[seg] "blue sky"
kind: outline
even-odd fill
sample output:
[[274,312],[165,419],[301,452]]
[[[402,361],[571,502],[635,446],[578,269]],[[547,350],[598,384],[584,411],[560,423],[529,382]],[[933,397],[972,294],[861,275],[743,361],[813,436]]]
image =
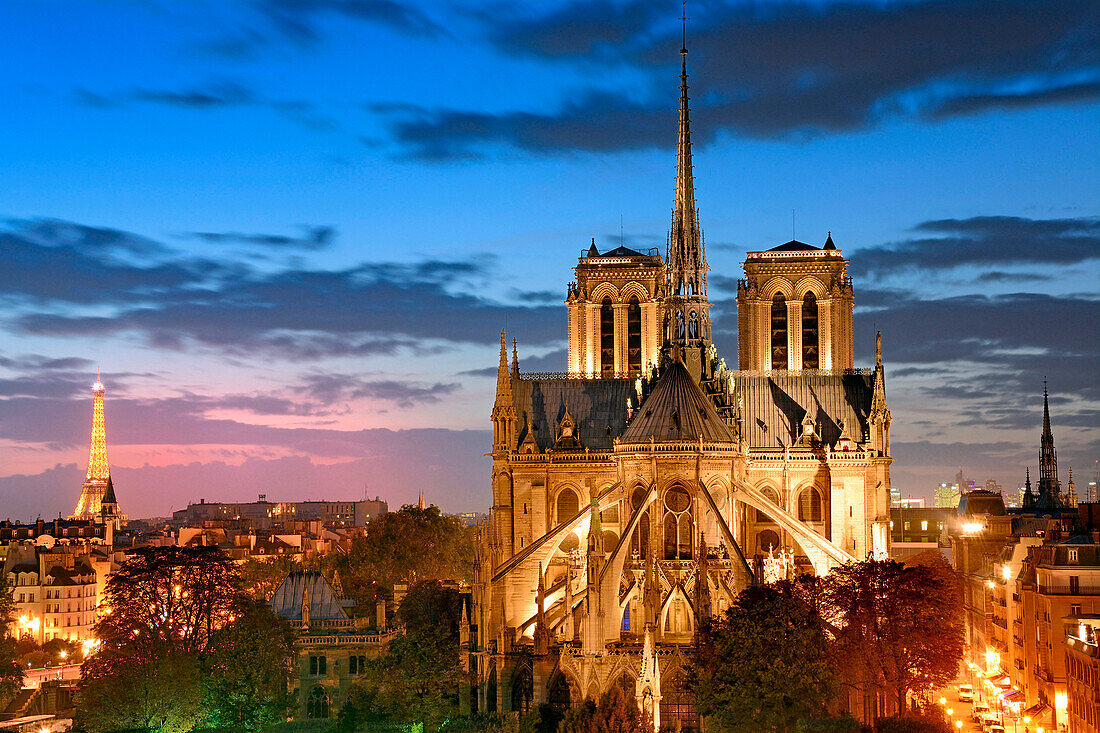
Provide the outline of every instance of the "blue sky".
[[[162,514],[198,497],[387,495],[394,504],[414,500],[420,490],[448,510],[483,509],[488,499],[484,453],[493,383],[473,373],[495,363],[495,336],[503,326],[518,335],[525,368],[563,368],[565,286],[582,247],[617,244],[620,218],[629,245],[664,247],[673,190],[680,3],[637,0],[527,3],[322,0],[163,3],[117,2],[13,2],[0,6],[0,87],[8,112],[0,125],[0,246],[5,258],[0,290],[0,498],[15,517],[71,511],[84,469],[92,375],[100,364],[108,387],[108,431],[119,498],[132,515]],[[791,239],[820,243],[828,230],[852,262],[857,302],[857,361],[868,363],[875,328],[883,329],[895,436],[894,484],[919,497],[958,469],[1014,487],[1038,453],[1042,377],[1049,376],[1060,465],[1084,485],[1100,455],[1100,291],[1100,9],[1086,0],[853,2],[696,2],[688,7],[696,176],[722,354],[736,353],[735,315],[730,287],[745,253]]]

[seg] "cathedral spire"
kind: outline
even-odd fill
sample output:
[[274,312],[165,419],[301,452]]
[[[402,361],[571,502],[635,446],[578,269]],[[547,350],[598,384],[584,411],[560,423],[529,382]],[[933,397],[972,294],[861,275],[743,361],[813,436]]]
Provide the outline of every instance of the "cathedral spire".
[[512,384],[513,376],[509,369],[506,337],[506,333],[502,329],[500,337],[500,351],[498,368],[496,397],[493,411],[491,416],[494,424],[494,452],[498,453],[516,450],[516,419],[517,415],[513,397]]
[[93,403],[93,413],[88,466],[81,494],[73,516],[79,519],[94,518],[98,516],[105,496],[110,488],[110,502],[114,501],[113,485],[111,481],[105,432],[104,400],[105,390],[97,367],[97,381],[92,385]]
[[676,189],[667,257],[670,296],[696,295],[705,297],[707,266],[695,199],[689,110],[688,79],[686,68],[687,49],[681,48],[682,61],[680,95]]

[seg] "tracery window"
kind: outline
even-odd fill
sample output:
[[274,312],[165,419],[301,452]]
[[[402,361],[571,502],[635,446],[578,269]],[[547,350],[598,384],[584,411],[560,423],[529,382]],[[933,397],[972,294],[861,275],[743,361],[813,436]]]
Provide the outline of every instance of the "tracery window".
[[[762,491],[763,495],[772,503],[778,506],[778,497],[775,491],[770,488],[764,488]],[[773,517],[758,509],[756,511],[756,522],[774,522]]]
[[633,371],[641,371],[642,363],[641,313],[639,302],[636,296],[630,299],[627,309],[627,326],[628,370]]
[[779,551],[780,547],[779,535],[773,530],[768,529],[760,532],[757,536],[757,551],[763,554],[767,554],[771,550]]
[[695,311],[691,311],[689,316],[688,333],[688,337],[691,339],[697,339],[699,336],[699,325],[697,313]]
[[329,700],[327,692],[322,686],[318,685],[311,689],[307,702],[307,718],[314,719],[325,719],[329,718]]
[[680,722],[680,729],[684,731],[698,730],[698,715],[695,708],[695,696],[688,690],[686,676],[682,669],[678,669],[673,675],[661,681],[660,717],[662,726],[676,727],[676,721]]
[[787,325],[787,311],[785,299],[781,293],[777,293],[773,298],[771,309],[771,361],[772,369],[788,369]]
[[[649,550],[649,542],[650,528],[649,526],[650,516],[648,508],[642,513],[632,539],[632,552],[637,554],[640,558],[647,558]],[[643,504],[647,493],[642,487],[637,487],[632,494],[631,501],[633,509],[636,510]]]
[[682,340],[684,337],[685,329],[684,318],[682,312],[677,312],[675,317],[676,321],[676,326],[675,330],[676,338]]
[[681,486],[675,486],[666,492],[664,502],[665,506],[664,521],[664,559],[669,560],[679,559],[684,560],[692,559],[693,521],[690,510],[691,502],[689,494]]
[[549,705],[559,712],[563,712],[571,708],[572,698],[568,681],[563,674],[559,673],[554,679],[551,685],[549,693]]
[[524,665],[517,670],[513,679],[512,694],[512,710],[522,712],[526,712],[530,709],[533,698],[533,679],[531,667]]
[[818,307],[815,295],[811,292],[807,292],[803,300],[802,311],[802,365],[804,369],[818,369],[820,364],[818,316]]
[[600,308],[600,333],[601,373],[606,374],[614,373],[614,310],[610,297],[605,297]]

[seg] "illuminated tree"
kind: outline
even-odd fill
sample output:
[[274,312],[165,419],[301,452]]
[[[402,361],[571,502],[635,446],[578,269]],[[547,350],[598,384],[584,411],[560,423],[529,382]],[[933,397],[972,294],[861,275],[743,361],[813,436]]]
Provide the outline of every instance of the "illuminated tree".
[[5,706],[21,689],[23,676],[22,667],[18,662],[19,652],[17,648],[17,640],[8,634],[8,629],[13,628],[12,623],[14,619],[14,605],[12,595],[13,587],[9,585],[4,577],[0,576],[0,702]]
[[271,598],[277,588],[290,573],[303,570],[302,564],[284,555],[262,560],[249,557],[239,566],[243,590],[254,598],[261,600],[266,600]]
[[265,602],[253,601],[245,604],[240,617],[215,634],[211,647],[204,660],[203,697],[208,713],[208,724],[215,727],[250,731],[259,730],[284,720],[292,704],[288,684],[296,634],[288,622],[274,614]]
[[412,583],[422,580],[445,580],[468,579],[472,576],[474,532],[453,517],[444,517],[435,505],[424,509],[406,504],[397,512],[383,514],[369,523],[364,536],[354,539],[345,564],[340,570],[346,590],[356,601],[359,608],[373,609],[375,599],[391,593],[395,583]]
[[754,586],[743,591],[725,615],[703,630],[694,658],[691,679],[699,712],[708,717],[708,727],[730,732],[793,731],[800,721],[823,716],[837,688],[833,669],[829,661],[829,641],[824,623],[816,611],[796,594],[789,583],[777,586]]
[[909,691],[947,685],[955,678],[964,647],[959,588],[953,572],[946,562],[909,566],[890,560],[868,560],[835,568],[825,580],[824,594],[830,615],[840,629],[835,644],[838,661],[852,672],[848,676],[862,685],[883,690],[894,697],[898,710],[905,713]]

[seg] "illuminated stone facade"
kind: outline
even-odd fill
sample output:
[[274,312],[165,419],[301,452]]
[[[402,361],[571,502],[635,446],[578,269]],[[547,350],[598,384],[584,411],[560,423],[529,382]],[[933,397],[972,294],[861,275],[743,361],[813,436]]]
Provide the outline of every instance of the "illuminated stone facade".
[[[810,360],[788,362],[784,368],[729,370],[712,343],[703,240],[694,203],[685,53],[682,77],[677,187],[667,259],[623,249],[601,254],[593,247],[582,259],[569,292],[569,374],[521,374],[515,351],[510,365],[502,332],[493,425],[492,511],[480,530],[470,651],[479,710],[521,710],[546,701],[562,708],[621,684],[630,690],[653,723],[692,729],[699,725],[685,683],[685,662],[700,622],[727,609],[741,589],[763,577],[762,556],[771,548],[792,550],[797,568],[819,572],[855,558],[889,553],[890,424],[880,346],[874,369],[852,370],[851,291],[844,259],[829,239],[823,249],[801,244],[794,257],[786,245],[746,260],[745,309],[756,313],[756,292],[782,291],[793,299],[812,291],[818,299],[818,368],[798,368]],[[766,343],[772,323],[750,316],[742,321],[741,337],[747,344]],[[624,291],[639,303],[640,354],[632,354],[630,315],[623,319]],[[786,349],[806,349],[804,313],[785,309],[799,335]]]

